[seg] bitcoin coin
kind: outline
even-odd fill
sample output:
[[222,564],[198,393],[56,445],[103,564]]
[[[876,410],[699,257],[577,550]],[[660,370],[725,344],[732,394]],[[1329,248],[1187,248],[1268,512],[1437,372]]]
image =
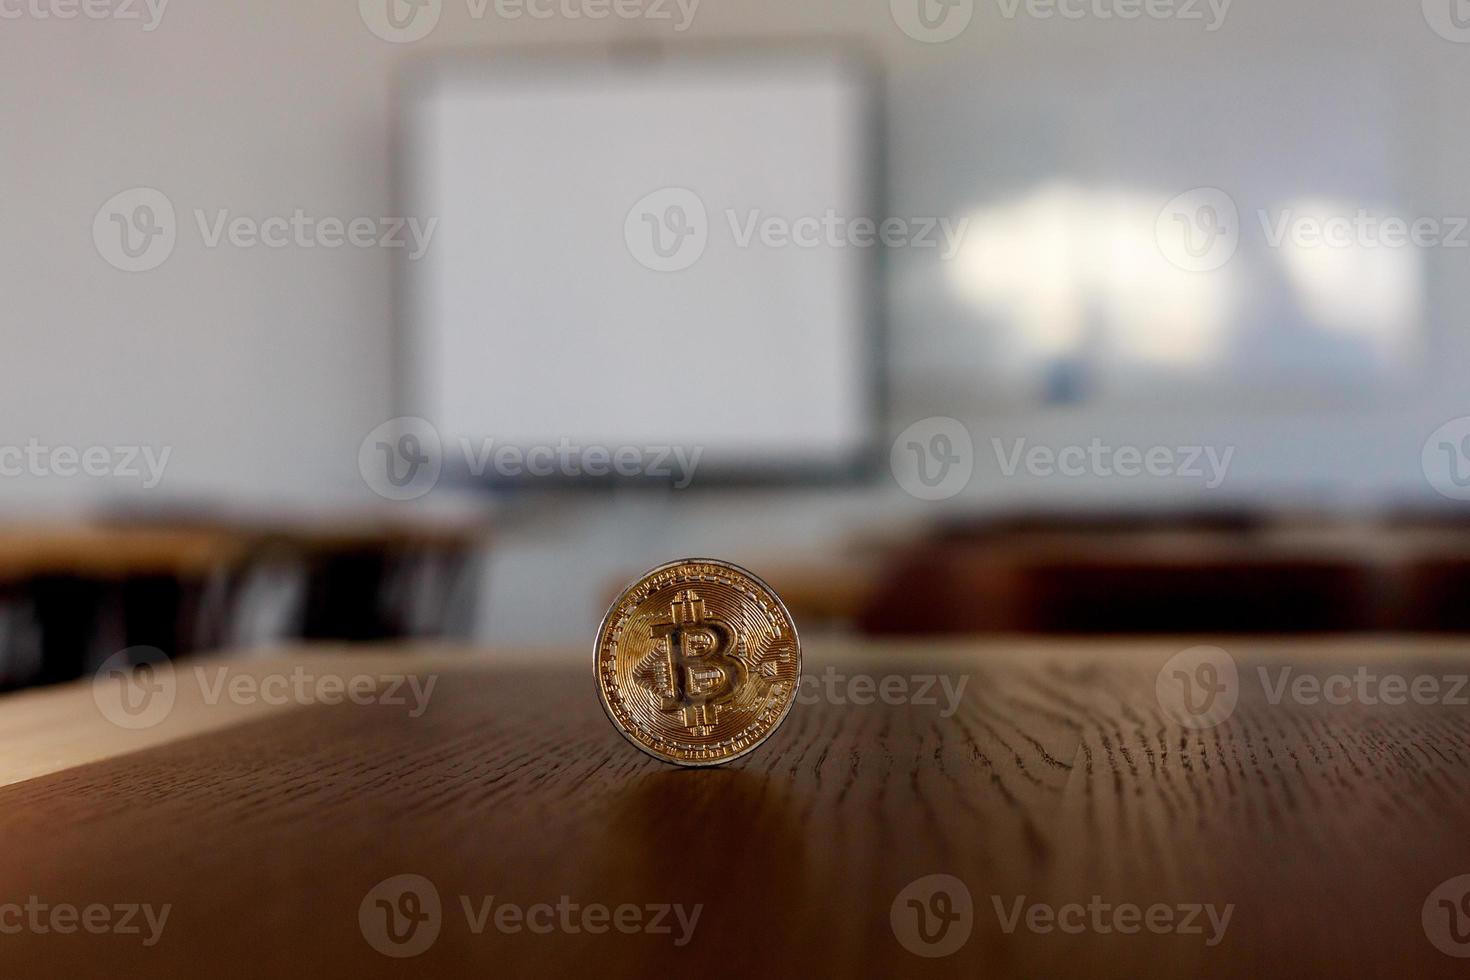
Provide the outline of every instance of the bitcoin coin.
[[728,562],[708,559],[685,559],[664,564],[644,574],[615,600],[599,627],[595,651],[598,692],[604,708],[616,728],[635,746],[663,761],[690,766],[718,765],[749,753],[775,730],[793,706],[800,672],[800,647],[794,621],[776,594],[754,574]]

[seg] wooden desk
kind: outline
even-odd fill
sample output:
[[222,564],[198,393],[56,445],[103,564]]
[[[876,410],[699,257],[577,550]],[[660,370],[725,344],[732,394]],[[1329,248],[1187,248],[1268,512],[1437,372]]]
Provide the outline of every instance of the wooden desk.
[[1470,612],[1463,598],[1470,584],[1470,528],[1458,516],[1434,522],[1230,519],[1172,522],[1163,520],[985,522],[942,529],[930,537],[891,552],[865,596],[848,589],[862,604],[856,620],[863,631],[875,634],[1038,633],[1067,634],[1154,633],[1164,635],[1193,630],[1248,634],[1348,632],[1435,632],[1454,635],[1470,629]]
[[[268,638],[285,633],[295,639],[382,640],[388,637],[466,634],[473,610],[474,579],[489,523],[483,514],[465,510],[341,510],[336,511],[241,513],[120,514],[45,524],[0,524],[0,690],[71,680],[91,672],[104,658],[125,647],[154,646],[174,656],[260,642],[259,604],[266,606]],[[284,608],[288,622],[271,622]]]
[[[1468,961],[1440,953],[1426,937],[1420,913],[1435,886],[1470,871],[1470,707],[1270,704],[1254,668],[1445,675],[1470,673],[1470,640],[1224,640],[1240,669],[1239,706],[1218,727],[1182,728],[1160,706],[1154,682],[1168,657],[1197,640],[808,645],[807,674],[938,675],[967,682],[952,717],[938,705],[802,703],[762,749],[722,770],[668,768],[633,751],[610,727],[593,695],[590,665],[501,667],[449,651],[388,651],[363,659],[302,653],[247,668],[256,680],[299,667],[317,677],[409,671],[438,681],[420,718],[395,705],[208,706],[182,663],[172,715],[142,734],[98,725],[90,687],[73,686],[0,698],[0,764],[31,777],[0,789],[0,928],[5,902],[172,906],[155,946],[132,934],[0,934],[5,977],[145,976],[710,977],[806,976],[1464,976]],[[500,904],[703,905],[687,946],[664,934],[472,931],[458,896]],[[1218,945],[1205,934],[1005,931],[994,906],[1093,902],[1117,905],[1234,907]],[[899,944],[889,913],[902,888],[937,872],[962,879],[974,901],[973,933],[953,956],[921,959]],[[438,938],[416,959],[390,959],[368,945],[358,911],[379,881],[408,872],[429,878],[443,901]]]

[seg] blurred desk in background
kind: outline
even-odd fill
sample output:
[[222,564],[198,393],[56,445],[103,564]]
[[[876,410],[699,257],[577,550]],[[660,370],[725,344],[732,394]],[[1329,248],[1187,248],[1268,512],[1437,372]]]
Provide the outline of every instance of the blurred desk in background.
[[[146,902],[173,907],[157,944],[144,948],[139,936],[25,933],[5,936],[6,972],[29,978],[108,975],[317,976],[528,976],[693,977],[922,975],[1159,977],[1463,976],[1463,963],[1436,950],[1420,918],[1433,889],[1470,869],[1470,709],[1453,705],[1272,702],[1255,681],[1256,669],[1449,675],[1470,672],[1470,641],[1381,638],[1228,642],[1241,673],[1238,706],[1214,729],[1180,727],[1159,703],[1154,684],[1169,656],[1200,639],[1176,639],[808,645],[806,674],[852,678],[942,677],[957,698],[920,699],[805,698],[762,749],[719,770],[676,770],[634,751],[608,723],[592,691],[590,667],[497,667],[467,651],[397,645],[347,657],[300,651],[281,659],[229,666],[231,676],[263,677],[303,669],[316,678],[372,675],[377,693],[404,676],[436,681],[417,715],[409,703],[208,704],[192,670],[179,672],[173,711],[151,730],[125,731],[102,723],[88,683],[0,698],[0,763],[28,778],[0,789],[0,837],[16,859],[0,863],[0,895],[78,903]],[[677,948],[672,935],[471,930],[459,896],[473,903],[677,903],[704,906],[691,942]],[[1095,894],[1108,903],[1233,906],[1223,935],[1171,933],[1005,928],[996,905],[1088,903]],[[438,936],[410,967],[373,949],[370,889],[402,873],[426,876],[442,901]],[[924,960],[903,948],[894,924],[915,944],[899,892],[933,873],[959,877],[973,898],[973,934],[951,958]]]
[[313,639],[370,640],[433,635],[468,636],[479,552],[489,533],[484,516],[423,514],[404,509],[390,513],[341,511],[329,514],[291,511],[178,515],[168,520],[146,515],[102,515],[68,522],[0,527],[0,689],[70,680],[96,669],[107,657],[130,647],[151,646],[173,657],[205,650]]
[[848,625],[870,634],[1047,633],[1071,634],[1423,632],[1456,633],[1470,630],[1470,519],[1454,515],[1347,521],[1255,515],[1206,515],[1195,518],[1161,516],[1000,518],[943,525],[909,542],[830,555],[805,564],[773,559],[759,566],[801,624]]
[[239,573],[246,559],[250,544],[239,536],[213,529],[120,526],[80,522],[50,525],[14,525],[0,529],[0,688],[52,683],[78,677],[116,651],[132,645],[150,645],[169,652],[189,652],[208,642],[220,619],[212,584]]

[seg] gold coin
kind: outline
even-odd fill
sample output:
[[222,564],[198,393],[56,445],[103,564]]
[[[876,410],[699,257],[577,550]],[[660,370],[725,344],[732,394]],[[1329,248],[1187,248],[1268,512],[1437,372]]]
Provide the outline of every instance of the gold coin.
[[658,566],[640,577],[615,600],[600,625],[595,650],[598,691],[603,706],[616,728],[637,747],[663,761],[690,766],[716,765],[744,756],[769,736],[787,715],[794,701],[800,672],[800,645],[793,619],[777,595],[754,574],[731,563],[708,559],[685,559]]

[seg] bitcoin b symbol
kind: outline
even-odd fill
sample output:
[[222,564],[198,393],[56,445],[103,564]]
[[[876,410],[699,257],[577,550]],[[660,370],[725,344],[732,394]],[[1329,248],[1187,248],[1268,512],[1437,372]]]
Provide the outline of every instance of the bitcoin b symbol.
[[746,667],[742,661],[728,652],[732,646],[732,631],[720,621],[706,618],[704,601],[692,589],[676,593],[671,604],[671,621],[654,624],[652,631],[655,648],[634,670],[635,681],[660,697],[660,710],[666,713],[680,712],[683,725],[697,735],[709,735],[717,721],[720,707],[734,698],[745,681]]

